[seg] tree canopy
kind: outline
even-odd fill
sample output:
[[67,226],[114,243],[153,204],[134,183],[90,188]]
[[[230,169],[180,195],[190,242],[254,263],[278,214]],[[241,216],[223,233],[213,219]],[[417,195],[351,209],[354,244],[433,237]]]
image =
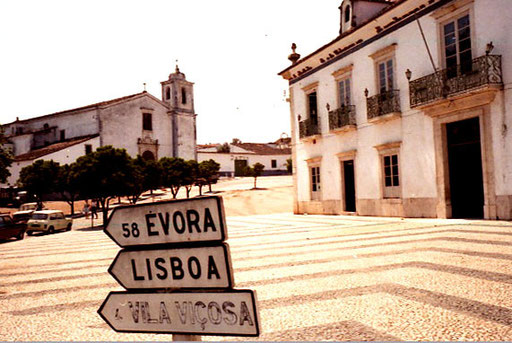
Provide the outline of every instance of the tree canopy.
[[37,160],[32,164],[21,169],[18,184],[30,194],[34,195],[40,209],[42,206],[43,196],[58,190],[58,184],[60,169],[59,163],[55,162],[52,160],[47,161],[43,160]]
[[6,147],[5,143],[7,143],[4,135],[2,131],[0,131],[0,183],[6,183],[7,179],[11,174],[9,171],[10,166],[11,166],[14,159],[12,154],[10,150]]
[[78,158],[76,162],[78,175],[77,176],[81,186],[80,193],[84,198],[97,199],[102,207],[104,225],[106,221],[108,213],[110,199],[119,196],[130,195],[130,187],[136,182],[134,164],[125,149],[118,149],[111,146],[105,146],[99,148],[94,152],[85,155]]
[[262,175],[264,169],[264,165],[258,162],[251,166],[253,167],[247,166],[244,171],[246,176],[250,176],[254,177],[254,185],[253,189],[257,189],[257,178]]

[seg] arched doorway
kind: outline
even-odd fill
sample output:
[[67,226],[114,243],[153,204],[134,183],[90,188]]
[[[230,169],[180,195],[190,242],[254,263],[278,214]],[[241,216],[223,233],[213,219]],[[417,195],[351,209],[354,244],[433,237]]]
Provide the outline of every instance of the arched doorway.
[[142,158],[145,160],[155,161],[155,157],[153,153],[150,151],[146,150],[142,155]]

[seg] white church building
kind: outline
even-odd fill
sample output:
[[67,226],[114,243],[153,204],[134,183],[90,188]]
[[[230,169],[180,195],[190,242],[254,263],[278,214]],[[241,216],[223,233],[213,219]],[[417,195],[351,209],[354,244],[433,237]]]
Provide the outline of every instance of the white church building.
[[289,58],[293,64],[279,73],[288,82],[292,133],[292,155],[294,170],[294,213],[352,214],[409,217],[512,219],[512,101],[510,84],[512,80],[512,31],[511,0],[342,0],[340,8],[340,31],[337,37],[303,58],[294,49]]
[[144,91],[140,93],[69,110],[14,122],[2,125],[3,131],[15,159],[10,169],[11,175],[3,187],[15,185],[21,169],[39,159],[52,160],[61,164],[72,163],[79,157],[102,146],[111,145],[117,148],[124,148],[133,157],[140,155],[147,159],[157,160],[163,157],[181,157],[187,160],[196,158],[196,114],[194,108],[193,83],[187,81],[185,76],[176,65],[176,71],[168,76],[168,80],[161,82],[162,94],[160,99]]

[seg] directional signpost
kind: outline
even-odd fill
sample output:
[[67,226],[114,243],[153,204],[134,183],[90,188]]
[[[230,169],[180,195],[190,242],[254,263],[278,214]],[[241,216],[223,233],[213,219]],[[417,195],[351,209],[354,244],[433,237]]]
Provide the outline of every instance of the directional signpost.
[[125,288],[129,290],[147,288],[152,289],[183,288],[233,288],[233,281],[228,244],[223,244],[218,246],[206,247],[148,250],[132,251],[122,250],[117,255],[109,269],[109,273]]
[[171,243],[204,242],[222,242],[227,239],[227,235],[222,198],[213,196],[197,198],[119,207],[115,208],[109,218],[104,232],[121,247],[146,246],[151,245]]
[[234,289],[234,279],[228,243],[223,243],[227,238],[227,234],[222,197],[212,196],[120,207],[115,208],[110,216],[104,231],[122,248],[107,271],[129,292],[111,292],[98,311],[101,317],[115,330],[120,332],[171,333],[180,340],[200,340],[199,335],[259,336],[260,330],[255,291]]
[[114,292],[110,293],[98,312],[113,329],[119,332],[132,332],[193,334],[204,333],[219,335],[258,336],[258,319],[256,307],[256,300],[252,291],[248,290],[233,290],[225,292],[208,292],[200,291],[187,293],[181,292],[148,294],[144,293]]

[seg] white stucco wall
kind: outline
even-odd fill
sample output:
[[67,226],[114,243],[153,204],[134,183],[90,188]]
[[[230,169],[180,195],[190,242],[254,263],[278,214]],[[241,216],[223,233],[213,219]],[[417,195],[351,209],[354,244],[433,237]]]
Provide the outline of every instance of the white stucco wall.
[[196,160],[196,127],[195,123],[196,119],[195,115],[181,114],[176,115],[177,129],[177,150],[178,156],[183,158],[186,160]]
[[13,144],[13,153],[14,155],[18,155],[26,153],[30,151],[32,146],[32,134],[21,134],[23,135],[19,135],[11,137],[9,139]]
[[[158,154],[157,158],[172,156],[172,122],[167,112],[167,107],[149,96],[142,95],[131,100],[100,109],[101,127],[101,142],[103,146],[107,145],[111,145],[117,148],[124,148],[133,158],[139,154],[138,138],[142,138],[149,135],[153,140],[158,139]],[[152,131],[147,131],[143,130],[143,113],[152,113]]]
[[99,132],[96,109],[89,109],[87,110],[74,111],[71,113],[61,113],[15,122],[4,126],[5,135],[13,134],[16,127],[23,127],[24,132],[42,130],[46,124],[50,127],[57,126],[57,137],[59,137],[59,130],[65,130],[65,137],[68,138],[78,137],[96,134]]
[[95,151],[100,145],[100,141],[99,137],[93,138],[59,151],[42,156],[34,160],[13,162],[11,167],[9,170],[11,175],[8,179],[6,184],[0,184],[0,187],[4,187],[15,186],[18,179],[21,169],[29,165],[38,160],[52,160],[62,165],[67,164],[73,163],[78,157],[85,155],[85,145],[92,145],[92,151]]
[[[297,163],[297,189],[298,201],[310,201],[310,178],[307,160],[321,156],[322,200],[338,200],[342,198],[341,168],[336,154],[352,150],[358,150],[355,160],[356,198],[369,199],[382,199],[380,179],[382,174],[378,152],[373,146],[401,140],[400,157],[400,175],[402,198],[437,198],[435,150],[433,128],[433,120],[422,112],[409,106],[409,85],[404,73],[409,68],[412,72],[412,80],[432,73],[433,69],[417,23],[413,21],[407,25],[310,75],[291,85],[290,89],[293,112],[292,116],[295,135]],[[495,48],[492,54],[502,55],[505,91],[500,93],[491,105],[492,141],[495,171],[495,190],[497,195],[512,195],[512,140],[509,132],[512,128],[512,103],[509,90],[512,73],[511,57],[512,43],[508,36],[512,29],[512,17],[509,0],[494,0],[491,7],[487,0],[474,0],[472,13],[473,57],[484,56],[487,42],[493,41]],[[396,43],[394,71],[396,89],[400,89],[401,118],[382,123],[368,123],[364,89],[368,88],[370,97],[377,93],[377,86],[375,62],[369,55]],[[337,107],[337,87],[332,72],[353,64],[351,75],[352,102],[356,107],[357,130],[338,134],[329,133],[327,103],[332,109]],[[303,120],[307,118],[307,96],[302,87],[319,82],[317,89],[318,113],[322,135],[316,142],[299,140],[298,115]],[[440,22],[430,14],[419,18],[436,67],[443,67],[440,38]]]
[[[258,162],[265,166],[264,172],[273,171],[286,171],[286,160],[292,156],[290,155],[257,155],[249,153],[227,153],[205,152],[197,152],[199,163],[203,161],[212,159],[221,165],[220,168],[220,172],[234,173],[235,170],[234,165],[236,159],[244,159],[248,161],[248,165],[251,166]],[[272,168],[271,161],[276,159],[276,168]]]

